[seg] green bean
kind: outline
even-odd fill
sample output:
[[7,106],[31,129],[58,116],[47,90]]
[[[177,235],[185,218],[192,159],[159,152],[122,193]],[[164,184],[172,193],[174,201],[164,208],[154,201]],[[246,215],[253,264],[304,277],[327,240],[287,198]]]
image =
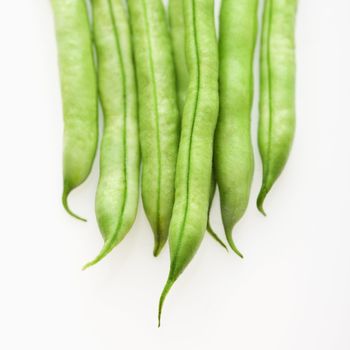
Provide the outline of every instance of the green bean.
[[171,261],[169,276],[161,296],[159,304],[159,323],[161,317],[162,307],[167,294],[175,282],[194,256],[202,241],[206,228],[211,182],[214,133],[218,114],[218,52],[215,29],[214,16],[214,0],[184,0],[185,27],[186,33],[186,54],[189,72],[189,84],[182,122],[180,146],[177,163],[176,176],[176,188],[174,208],[170,226],[169,240]]
[[81,220],[86,221],[72,212],[68,204],[68,197],[71,192],[85,181],[91,171],[96,152],[98,135],[97,98],[97,88],[89,21],[84,0],[51,0],[55,22],[59,61],[64,120],[63,178],[64,186],[62,198],[63,206],[69,214]]
[[294,37],[297,0],[266,0],[264,13],[261,52],[261,86],[259,131],[259,148],[263,166],[263,179],[261,189],[257,201],[257,208],[265,215],[263,206],[265,198],[282,171],[287,161],[291,148],[295,131],[295,50]]
[[94,21],[94,30],[98,61],[98,83],[104,116],[104,129],[101,147],[100,164],[100,175],[96,197],[96,216],[104,241],[104,245],[99,255],[85,267],[91,266],[103,258],[126,236],[134,222],[137,213],[139,190],[139,168],[140,162],[137,117],[137,102],[136,81],[134,72],[130,32],[126,10],[123,0],[92,0],[92,5]]
[[228,251],[227,247],[225,244],[214,230],[211,225],[210,220],[210,213],[213,200],[215,195],[216,187],[216,182],[214,173],[212,170],[211,182],[209,200],[208,212],[207,231],[212,238],[220,245]]
[[174,203],[176,156],[178,151],[179,129],[179,117],[177,105],[174,65],[171,50],[171,45],[164,8],[161,0],[128,0],[132,28],[135,53],[136,69],[139,95],[140,127],[140,136],[142,160],[142,196],[144,208],[149,221],[153,230],[155,240],[154,255],[158,255],[167,240],[171,215]]
[[[182,0],[169,0],[169,16],[172,42],[176,76],[178,103],[180,115],[182,116],[188,85],[188,72],[185,51],[185,43],[184,10]],[[207,231],[212,238],[223,247],[227,249],[225,244],[216,233],[211,226],[209,219],[210,209],[215,193],[216,183],[214,173],[212,179],[210,195],[210,203],[208,213],[208,218]]]
[[221,213],[226,236],[230,246],[239,256],[243,257],[236,247],[232,237],[232,230],[236,223],[241,219],[245,212],[249,201],[250,192],[254,169],[254,158],[251,140],[251,113],[253,97],[253,64],[257,30],[257,14],[258,0],[223,0],[221,9],[220,22],[219,56],[220,62],[220,112],[215,136],[214,155],[215,173],[220,193]]
[[188,86],[188,72],[186,60],[185,49],[185,32],[184,21],[183,0],[169,0],[169,15],[171,34],[172,43],[175,66],[177,87],[179,112],[182,116],[183,108],[185,103],[185,99]]

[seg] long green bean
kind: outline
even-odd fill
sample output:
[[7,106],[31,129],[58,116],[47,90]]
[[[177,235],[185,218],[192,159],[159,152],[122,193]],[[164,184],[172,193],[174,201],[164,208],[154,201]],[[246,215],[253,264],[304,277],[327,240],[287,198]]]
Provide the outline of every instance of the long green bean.
[[219,53],[220,65],[220,112],[215,137],[214,156],[215,172],[220,193],[221,213],[226,236],[231,247],[238,255],[242,257],[232,238],[232,231],[234,226],[241,218],[245,212],[248,204],[254,168],[254,158],[251,140],[251,112],[253,97],[253,63],[257,32],[257,14],[258,0],[222,0],[220,23]]
[[71,211],[68,204],[68,197],[71,191],[83,183],[90,173],[96,153],[98,134],[97,91],[96,75],[94,66],[93,51],[90,29],[85,0],[51,0],[55,21],[60,71],[62,100],[63,104],[64,124],[63,176],[64,184],[62,199],[63,206],[69,214],[81,220],[85,220]]
[[295,48],[294,37],[297,0],[266,0],[264,13],[261,50],[261,77],[260,88],[261,92],[260,103],[259,138],[259,148],[263,165],[263,179],[261,189],[257,201],[257,207],[265,215],[263,206],[265,198],[282,171],[288,159],[295,132]]
[[137,212],[139,192],[139,170],[140,162],[137,117],[137,95],[132,53],[131,39],[127,15],[123,0],[92,0],[92,4],[94,20],[94,30],[98,61],[98,86],[104,114],[104,128],[101,148],[100,175],[96,198],[96,214],[99,227],[104,239],[104,245],[99,255],[85,267],[95,264],[108,254],[126,235],[134,222]]
[[186,33],[186,54],[189,72],[189,84],[182,122],[180,147],[178,156],[176,174],[176,189],[174,209],[171,221],[169,241],[171,260],[169,275],[160,299],[159,308],[159,323],[161,317],[162,307],[167,294],[175,282],[194,256],[202,241],[207,225],[207,217],[209,202],[212,168],[213,142],[215,128],[217,120],[219,99],[218,94],[218,52],[215,29],[214,16],[214,0],[184,0],[185,27]]
[[169,225],[174,202],[175,178],[175,172],[179,135],[179,115],[177,105],[174,65],[171,50],[171,43],[164,8],[161,0],[128,0],[132,27],[139,97],[139,108],[140,136],[142,159],[142,196],[144,208],[149,221],[153,230],[155,242],[153,255],[158,256],[168,237]]

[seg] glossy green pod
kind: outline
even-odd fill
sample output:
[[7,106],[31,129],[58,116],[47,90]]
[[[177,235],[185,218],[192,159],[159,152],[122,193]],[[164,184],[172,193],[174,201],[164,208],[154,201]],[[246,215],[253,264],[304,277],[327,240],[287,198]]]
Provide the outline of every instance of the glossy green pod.
[[232,238],[232,229],[245,213],[249,200],[254,168],[254,158],[251,140],[251,112],[254,92],[253,73],[253,64],[257,33],[257,19],[258,0],[223,0],[221,5],[220,22],[219,52],[220,70],[219,76],[220,110],[215,137],[214,154],[214,168],[220,194],[221,213],[226,236],[231,247],[238,255],[243,257],[236,247]]
[[209,205],[212,169],[213,143],[214,134],[217,121],[219,100],[218,91],[218,52],[215,29],[214,16],[214,0],[184,0],[185,27],[186,33],[186,54],[189,73],[189,84],[182,121],[180,145],[177,163],[176,176],[176,189],[174,209],[171,221],[169,241],[171,262],[168,279],[161,296],[159,306],[159,323],[160,321],[162,308],[165,298],[173,284],[191,261],[200,245],[206,231]]
[[104,127],[100,155],[100,174],[96,197],[96,215],[100,230],[104,239],[104,245],[99,255],[90,263],[86,267],[93,265],[104,257],[123,239],[132,227],[137,213],[139,194],[139,169],[140,163],[137,115],[137,97],[136,80],[134,71],[130,31],[124,0],[92,0],[92,4],[94,23],[94,33],[98,64],[98,81],[99,93],[104,115]]
[[179,111],[182,116],[188,85],[188,81],[189,77],[187,66],[185,50],[185,31],[184,8],[182,0],[169,0],[169,16],[170,28],[173,52],[175,65],[176,77],[178,100]]
[[260,110],[259,128],[258,133],[259,149],[263,165],[263,179],[261,189],[257,201],[257,207],[265,215],[263,206],[265,198],[282,171],[288,159],[295,132],[295,41],[294,37],[297,0],[266,0],[264,12],[261,49]]
[[169,225],[174,203],[175,179],[175,172],[179,138],[179,116],[177,104],[174,64],[172,55],[170,37],[164,7],[161,0],[128,0],[132,29],[138,86],[139,106],[139,121],[142,163],[142,198],[145,211],[152,228],[155,240],[154,255],[157,256],[166,242],[168,237]]
[[69,214],[79,219],[84,220],[71,211],[68,204],[68,197],[71,191],[83,183],[90,173],[96,153],[98,134],[97,89],[96,76],[94,64],[92,43],[86,6],[84,0],[51,0],[55,21],[59,63],[60,69],[61,91],[63,107],[64,121],[63,177],[64,187],[62,198],[62,203]]

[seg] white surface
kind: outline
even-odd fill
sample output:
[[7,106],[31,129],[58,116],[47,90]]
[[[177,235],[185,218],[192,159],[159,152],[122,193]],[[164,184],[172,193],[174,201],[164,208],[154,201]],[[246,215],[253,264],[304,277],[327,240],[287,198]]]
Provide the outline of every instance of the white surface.
[[[55,41],[49,0],[20,1],[2,1],[0,15],[0,33],[1,43],[0,66],[1,125],[0,132],[1,169],[0,272],[0,348],[6,350],[34,349],[39,350],[188,349],[291,350],[348,350],[350,346],[350,222],[349,218],[350,204],[350,65],[350,2],[346,0],[300,0],[297,36],[298,49],[297,134],[292,154],[286,170],[267,200],[266,207],[269,217],[263,218],[255,208],[255,199],[260,185],[261,171],[260,161],[256,151],[256,171],[249,211],[234,233],[237,243],[246,256],[242,262],[233,254],[227,254],[207,236],[198,254],[170,293],[164,308],[162,329],[156,329],[156,318],[158,298],[168,273],[168,249],[157,260],[152,257],[152,235],[141,209],[134,228],[119,248],[95,268],[81,273],[81,266],[97,253],[102,243],[94,218],[94,195],[97,179],[97,166],[85,185],[75,192],[71,199],[72,208],[90,219],[87,225],[72,219],[64,212],[60,204],[62,124]],[[218,203],[216,198],[213,220],[215,228],[221,231]],[[254,111],[254,144],[257,115]]]

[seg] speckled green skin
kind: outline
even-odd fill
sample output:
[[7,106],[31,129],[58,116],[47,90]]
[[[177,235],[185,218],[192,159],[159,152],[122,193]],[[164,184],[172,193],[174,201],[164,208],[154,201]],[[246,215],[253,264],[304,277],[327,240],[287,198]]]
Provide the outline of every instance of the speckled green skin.
[[265,215],[263,206],[265,198],[282,171],[287,161],[293,141],[295,130],[295,48],[294,37],[297,0],[266,0],[263,23],[261,54],[261,86],[259,132],[259,148],[263,165],[263,180],[261,190],[257,202],[258,209]]
[[169,276],[161,297],[159,307],[159,318],[160,320],[163,302],[171,287],[192,259],[200,245],[206,231],[211,183],[213,147],[214,134],[217,121],[219,100],[218,91],[218,52],[214,20],[214,0],[184,0],[184,6],[186,37],[186,54],[189,72],[189,85],[182,122],[180,148],[177,162],[175,203],[171,222],[169,239],[171,262]]
[[70,210],[67,199],[71,191],[84,182],[90,173],[95,156],[97,146],[98,134],[97,91],[96,75],[94,65],[90,28],[84,0],[51,0],[55,22],[60,71],[62,100],[63,104],[64,124],[63,176],[64,180],[64,189],[62,199],[63,204],[68,213],[79,219],[84,220]]
[[189,73],[188,73],[185,50],[185,30],[183,2],[182,0],[169,0],[169,16],[171,35],[174,59],[175,64],[176,76],[178,99],[178,103],[180,114],[182,114],[186,96],[188,85]]
[[220,67],[220,112],[215,136],[214,155],[215,173],[220,193],[221,213],[226,236],[231,247],[238,255],[242,256],[236,247],[232,238],[232,231],[234,226],[242,217],[246,210],[248,204],[254,169],[254,158],[251,140],[251,112],[253,97],[253,65],[257,31],[257,16],[258,0],[222,0],[220,23],[219,53]]
[[92,5],[94,21],[94,32],[98,63],[98,85],[104,116],[104,127],[100,158],[100,175],[96,197],[96,215],[100,230],[104,239],[104,246],[97,258],[86,266],[95,264],[108,254],[126,235],[132,227],[137,213],[139,193],[139,168],[140,164],[138,126],[137,121],[137,99],[136,80],[134,71],[130,31],[124,0],[92,0]]
[[158,255],[167,240],[170,220],[174,203],[175,179],[175,172],[179,138],[179,116],[177,103],[174,64],[171,49],[170,37],[164,8],[161,0],[128,0],[129,10],[131,19],[139,96],[139,114],[140,136],[142,159],[142,196],[144,208],[149,221],[153,230],[155,240],[154,255]]

